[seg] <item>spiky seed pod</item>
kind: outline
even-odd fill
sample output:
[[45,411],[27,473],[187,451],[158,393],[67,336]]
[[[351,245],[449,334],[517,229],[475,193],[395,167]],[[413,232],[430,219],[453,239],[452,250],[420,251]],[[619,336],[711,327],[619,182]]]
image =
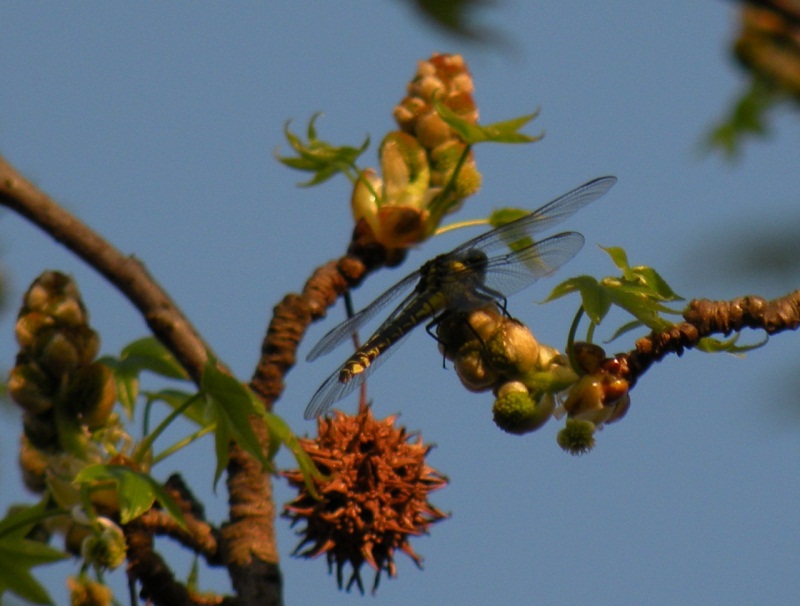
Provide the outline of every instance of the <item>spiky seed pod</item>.
[[283,473],[299,495],[285,506],[283,515],[291,520],[292,526],[302,521],[306,526],[298,530],[301,540],[293,554],[310,559],[325,554],[331,572],[335,565],[338,587],[344,587],[344,572],[348,563],[353,569],[345,587],[349,590],[355,585],[363,592],[361,569],[365,562],[375,570],[374,592],[384,571],[391,577],[396,576],[395,555],[398,550],[409,556],[419,567],[422,558],[410,547],[409,538],[428,532],[429,526],[447,516],[427,500],[429,493],[445,485],[448,479],[425,463],[425,458],[431,447],[422,443],[420,436],[414,442],[404,428],[395,426],[395,416],[380,421],[373,418],[370,408],[362,407],[357,416],[348,416],[336,410],[332,417],[319,419],[319,435],[315,440],[302,439],[300,443],[326,478],[313,480],[320,500],[308,493],[302,472],[296,470]]

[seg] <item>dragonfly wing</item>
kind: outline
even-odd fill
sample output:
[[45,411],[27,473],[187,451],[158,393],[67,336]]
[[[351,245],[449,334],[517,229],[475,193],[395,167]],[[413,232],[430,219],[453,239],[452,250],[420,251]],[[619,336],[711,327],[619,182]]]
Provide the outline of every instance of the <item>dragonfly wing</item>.
[[605,194],[617,181],[616,177],[608,176],[592,180],[551,201],[530,214],[474,238],[454,249],[449,255],[459,256],[472,249],[478,249],[487,254],[502,247],[507,248],[515,244],[524,243],[527,238],[551,228],[565,220],[584,207]]
[[360,387],[371,374],[387,359],[393,354],[411,333],[407,333],[388,347],[367,367],[360,373],[352,376],[347,383],[340,382],[339,377],[344,365],[326,379],[311,399],[304,413],[304,418],[309,421],[326,413],[332,405],[344,398]]
[[349,338],[391,302],[417,283],[420,277],[419,271],[415,271],[401,280],[360,311],[347,320],[339,324],[322,337],[311,350],[307,356],[306,361],[312,361],[332,351]]
[[584,243],[584,237],[576,232],[564,232],[545,239],[523,249],[492,258],[488,261],[484,283],[490,290],[509,296],[529,286],[539,279],[551,274],[574,257],[581,249]]

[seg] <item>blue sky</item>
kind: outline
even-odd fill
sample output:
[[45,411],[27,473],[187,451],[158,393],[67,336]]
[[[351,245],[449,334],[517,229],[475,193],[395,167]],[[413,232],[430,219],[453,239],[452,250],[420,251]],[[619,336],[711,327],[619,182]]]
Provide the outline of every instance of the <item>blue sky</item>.
[[[595,244],[623,246],[634,263],[653,265],[685,297],[727,298],[752,293],[775,297],[797,288],[797,269],[744,271],[736,253],[798,222],[797,124],[788,112],[779,113],[771,140],[749,144],[737,165],[697,153],[701,137],[746,83],[726,52],[737,25],[734,2],[528,2],[505,0],[483,13],[510,45],[484,48],[447,37],[420,21],[404,2],[207,3],[5,3],[0,9],[0,152],[48,193],[122,249],[142,259],[225,361],[243,378],[250,377],[272,306],[287,292],[299,289],[313,268],[343,253],[350,232],[349,185],[342,179],[311,190],[294,187],[303,175],[289,172],[272,158],[288,118],[299,128],[317,111],[320,137],[356,145],[369,133],[376,143],[393,125],[391,114],[418,62],[435,51],[463,53],[470,66],[484,123],[542,110],[529,133],[547,132],[542,142],[527,146],[484,146],[475,156],[485,181],[481,192],[467,203],[460,218],[477,218],[502,205],[533,208],[593,177],[614,173],[620,183],[566,225],[585,234],[588,246],[558,276],[613,273],[611,264]],[[530,603],[551,604],[787,604],[800,593],[800,525],[797,521],[800,442],[796,334],[779,335],[744,359],[690,352],[652,368],[635,389],[629,416],[601,432],[595,452],[575,459],[555,445],[556,421],[525,437],[507,436],[491,423],[491,397],[465,393],[451,371],[443,371],[436,347],[421,330],[369,381],[377,415],[402,411],[401,421],[437,445],[430,462],[452,479],[432,500],[453,516],[413,543],[426,560],[423,572],[401,558],[398,579],[383,582],[375,599],[338,592],[323,563],[292,560],[293,532],[278,522],[286,604]],[[109,354],[147,330],[132,306],[90,269],[14,215],[0,215],[0,246],[13,304],[40,270],[55,267],[76,277]],[[550,279],[510,299],[510,309],[544,341],[562,347],[577,299],[537,306],[557,280]],[[315,431],[301,416],[316,387],[338,363],[330,357],[294,368],[277,409],[298,433]],[[218,522],[225,515],[224,494],[211,495],[212,443],[208,440],[175,461]],[[405,267],[376,275],[354,295],[361,306],[423,261],[473,235],[462,232],[436,239],[410,254]],[[0,368],[13,365],[13,308],[0,319]],[[19,486],[15,440],[2,440],[3,486]],[[326,322],[311,329],[301,355],[344,314],[335,308]],[[226,578],[218,572],[200,577],[202,587],[225,589]],[[45,577],[60,603],[64,600],[57,566]],[[32,497],[5,488],[0,507]],[[177,552],[171,558],[179,575],[188,572],[188,560]],[[611,351],[631,348],[631,338],[608,345]],[[363,157],[367,165],[377,165],[374,148]],[[292,497],[278,482],[277,499]],[[166,479],[169,465],[153,473]]]

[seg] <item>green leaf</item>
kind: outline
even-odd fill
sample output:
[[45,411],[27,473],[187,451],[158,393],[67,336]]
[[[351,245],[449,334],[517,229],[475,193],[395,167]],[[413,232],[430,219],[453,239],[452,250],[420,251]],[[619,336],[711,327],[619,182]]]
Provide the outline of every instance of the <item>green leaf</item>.
[[622,308],[640,321],[645,325],[652,330],[662,331],[669,328],[674,324],[658,316],[658,311],[673,311],[666,308],[644,295],[622,288],[609,288],[607,291],[614,305]]
[[607,252],[616,266],[622,271],[622,278],[611,278],[616,282],[628,288],[638,287],[641,294],[666,301],[683,300],[671,288],[656,270],[647,266],[630,267],[626,252],[620,247],[599,247]]
[[173,379],[189,380],[189,375],[166,347],[154,337],[145,337],[129,344],[122,350],[120,358],[128,367],[136,368],[140,371],[146,370]]
[[763,347],[769,340],[768,336],[761,341],[751,345],[736,345],[742,333],[738,333],[727,339],[723,340],[710,337],[704,337],[699,340],[695,347],[698,350],[707,353],[718,353],[723,352],[738,355]]
[[0,598],[7,591],[15,594],[21,598],[36,604],[53,604],[52,600],[42,585],[31,575],[30,571],[33,567],[66,559],[69,555],[45,544],[35,541],[13,536],[5,536],[0,539]]
[[678,301],[684,299],[676,294],[668,284],[655,269],[645,266],[637,266],[630,269],[636,277],[638,282],[647,287],[652,296],[665,301]]
[[297,437],[283,419],[273,413],[266,413],[266,425],[270,438],[270,459],[282,442],[293,454],[303,475],[305,484],[312,496],[318,497],[313,479],[323,477],[308,454],[302,447]]
[[150,509],[156,500],[181,526],[185,526],[185,521],[179,507],[158,482],[148,474],[136,471],[126,466],[120,465],[97,464],[85,468],[79,472],[74,481],[79,484],[85,484],[89,487],[100,487],[110,483],[115,485],[120,504],[120,520],[124,524],[138,517]]
[[145,370],[171,379],[188,380],[188,374],[167,349],[156,339],[152,337],[146,337],[128,344],[121,352],[119,358],[104,356],[98,360],[106,365],[113,371],[117,389],[118,399],[125,409],[128,417],[132,417],[139,391],[139,375]]
[[307,130],[307,141],[303,141],[300,137],[291,132],[289,128],[291,121],[287,121],[284,130],[284,134],[292,149],[297,153],[297,157],[281,156],[275,153],[276,159],[289,168],[301,171],[314,173],[313,177],[308,181],[298,185],[307,187],[319,184],[329,179],[338,173],[358,172],[355,162],[360,155],[368,148],[370,140],[368,136],[360,147],[342,146],[334,146],[317,138],[315,123],[320,114],[316,113],[311,117]]
[[505,143],[528,143],[535,142],[541,139],[544,135],[530,136],[517,131],[538,116],[539,111],[509,120],[486,125],[474,124],[464,119],[440,102],[434,99],[433,104],[438,114],[462,139],[468,145],[486,142]]
[[706,135],[703,147],[706,151],[715,150],[721,151],[728,160],[736,159],[740,154],[743,143],[750,137],[765,138],[769,133],[768,119],[770,111],[777,105],[781,98],[781,94],[773,84],[767,82],[762,78],[755,76],[751,81],[749,88],[739,96],[726,116]]
[[481,28],[471,25],[473,10],[478,8],[480,3],[473,0],[417,0],[414,5],[429,19],[449,33],[464,37],[469,40],[485,40],[488,33]]
[[215,360],[210,356],[204,368],[201,380],[202,392],[210,405],[217,427],[215,434],[215,442],[217,457],[217,466],[214,479],[215,486],[228,460],[228,444],[231,439],[235,440],[243,449],[260,462],[266,468],[271,470],[271,466],[251,425],[251,417],[264,417],[265,412],[261,403],[246,386],[230,375],[218,368]]
[[138,372],[132,369],[125,368],[115,360],[111,360],[107,358],[102,358],[101,361],[112,369],[117,389],[117,398],[124,408],[129,419],[133,417],[136,402],[139,392],[139,383]]
[[574,292],[580,292],[584,309],[592,322],[599,325],[610,309],[612,300],[604,286],[591,276],[582,275],[563,281],[552,290],[546,301],[553,300]]
[[617,329],[613,334],[605,343],[608,343],[612,342],[621,336],[644,325],[640,320],[634,320],[625,324]]
[[[195,398],[195,394],[191,394],[180,390],[170,389],[165,389],[154,392],[145,392],[144,394],[149,402],[155,402],[160,401],[164,402],[174,410],[181,408],[190,398]],[[213,415],[204,399],[196,398],[196,401],[182,411],[182,415],[199,426],[205,427],[214,422]]]
[[8,515],[0,521],[0,540],[6,536],[11,537],[22,538],[38,523],[52,516],[55,512],[47,508],[47,500],[44,499],[35,505],[23,508]]

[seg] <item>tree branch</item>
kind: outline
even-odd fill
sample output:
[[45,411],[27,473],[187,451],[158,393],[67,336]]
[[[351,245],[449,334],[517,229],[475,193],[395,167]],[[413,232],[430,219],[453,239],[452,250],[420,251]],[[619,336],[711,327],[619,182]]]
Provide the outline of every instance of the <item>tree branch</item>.
[[654,362],[658,362],[671,352],[682,356],[683,350],[695,347],[700,339],[716,334],[728,335],[746,328],[762,329],[770,335],[787,330],[796,330],[800,325],[800,289],[771,301],[755,296],[747,296],[727,301],[693,300],[683,314],[685,322],[677,324],[668,330],[660,332],[654,331],[649,335],[638,340],[633,351],[615,356],[621,365],[620,376],[628,381],[632,387]]
[[198,385],[210,348],[199,335],[197,331],[150,274],[138,259],[124,255],[85,224],[59,206],[11,166],[4,158],[0,157],[0,204],[7,207],[36,225],[87,263],[112,283],[141,313],[153,333],[175,356]]

